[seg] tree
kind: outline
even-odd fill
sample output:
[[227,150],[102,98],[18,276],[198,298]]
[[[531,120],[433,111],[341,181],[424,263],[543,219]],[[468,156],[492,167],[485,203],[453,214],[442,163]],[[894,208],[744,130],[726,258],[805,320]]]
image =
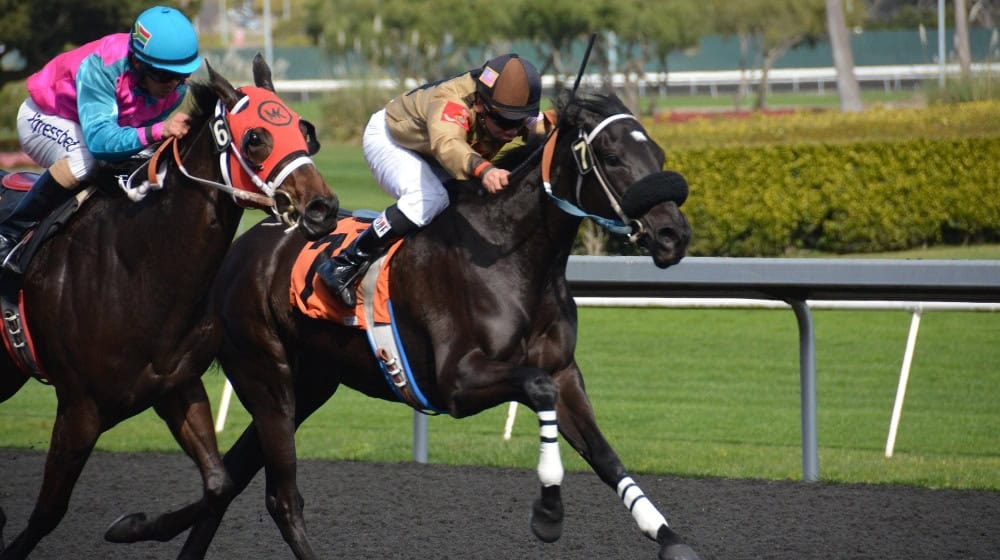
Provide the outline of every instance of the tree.
[[849,40],[842,0],[826,0],[827,20],[827,25],[837,76],[838,90],[841,110],[847,112],[857,112],[863,109],[860,94],[860,89],[854,71],[854,62]]
[[[638,81],[644,77],[648,63],[657,61],[661,69],[660,85],[665,87],[669,78],[668,58],[670,54],[679,50],[696,46],[700,38],[708,32],[711,15],[711,8],[700,0],[678,0],[649,4],[642,0],[618,0],[607,3],[622,7],[620,14],[614,14],[608,9],[603,14],[614,16],[597,22],[600,28],[613,30],[616,38],[614,49],[619,68],[625,74],[624,97],[627,104],[638,114]],[[647,92],[650,96],[649,113],[653,114],[660,87]]]
[[816,41],[825,31],[825,0],[743,0],[736,2],[725,0],[713,0],[716,13],[716,25],[720,33],[740,36],[741,41],[756,48],[755,57],[760,69],[760,85],[755,106],[758,110],[766,108],[769,73],[775,62],[790,49],[803,43]]
[[328,50],[355,62],[354,73],[375,77],[382,73],[402,84],[407,79],[422,81],[441,78],[483,63],[482,45],[505,33],[509,16],[491,9],[492,5],[483,0],[472,0],[458,3],[435,0],[420,3],[404,0],[315,0],[309,7],[312,20],[323,22],[321,35]]
[[[540,2],[536,0],[514,0],[507,4],[508,10],[517,14],[509,29],[511,37],[532,42],[539,54],[540,60],[534,61],[541,74],[549,73],[568,78],[576,74],[578,61],[572,60],[567,64],[563,59],[563,55],[570,55],[573,44],[587,40],[592,32],[598,29],[597,24],[601,17],[598,6],[593,1],[567,0],[548,0]],[[595,54],[599,49],[596,45],[594,49]]]
[[969,37],[969,21],[966,0],[954,0],[955,18],[955,33],[954,38],[957,55],[961,71],[962,80],[967,82],[971,77],[971,61]]

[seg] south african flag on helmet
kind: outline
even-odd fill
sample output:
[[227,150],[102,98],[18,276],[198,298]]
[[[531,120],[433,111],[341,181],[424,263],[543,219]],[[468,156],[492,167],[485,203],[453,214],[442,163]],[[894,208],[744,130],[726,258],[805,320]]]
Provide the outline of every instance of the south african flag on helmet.
[[134,45],[141,48],[145,48],[152,35],[149,30],[146,29],[140,21],[136,21],[132,31],[132,41]]

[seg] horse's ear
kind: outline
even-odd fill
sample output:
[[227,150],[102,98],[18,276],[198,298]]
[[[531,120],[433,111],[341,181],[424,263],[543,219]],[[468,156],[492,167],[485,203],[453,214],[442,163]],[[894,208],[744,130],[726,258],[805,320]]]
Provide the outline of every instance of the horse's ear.
[[271,71],[263,57],[258,51],[253,60],[253,73],[255,85],[267,89],[273,93],[275,90],[272,80],[272,76]]
[[232,84],[221,75],[216,72],[211,66],[206,59],[205,62],[209,77],[209,83],[227,108],[231,109],[241,97]]
[[300,118],[300,128],[306,141],[308,154],[311,156],[317,154],[320,148],[320,142],[319,142],[315,127],[311,122]]

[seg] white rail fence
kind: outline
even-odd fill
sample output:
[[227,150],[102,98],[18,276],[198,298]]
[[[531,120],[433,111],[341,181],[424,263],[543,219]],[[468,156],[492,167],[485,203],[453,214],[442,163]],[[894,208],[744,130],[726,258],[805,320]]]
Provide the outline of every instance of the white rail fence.
[[[665,87],[686,89],[693,95],[703,90],[717,97],[721,88],[734,88],[745,84],[758,86],[763,76],[759,69],[743,70],[647,72],[639,76],[629,77],[642,88],[654,88]],[[947,65],[925,64],[921,65],[891,65],[859,66],[855,68],[856,79],[863,85],[881,86],[886,92],[903,89],[904,85],[938,78],[943,72],[948,75],[959,75],[960,69],[956,63]],[[832,67],[772,69],[768,74],[769,87],[784,86],[798,92],[801,88],[810,87],[823,94],[827,85],[836,90],[836,70]],[[274,80],[276,91],[283,94],[296,94],[304,96],[359,86],[363,82],[353,79],[312,79],[308,80]],[[380,79],[366,84],[390,90],[417,87],[419,82],[412,79],[401,85],[390,79]],[[569,85],[576,79],[574,75],[559,77],[545,74],[542,78],[543,89],[550,90],[560,84]],[[972,65],[972,73],[995,76],[1000,72],[1000,63],[977,63]],[[605,76],[591,73],[585,76],[581,83],[585,86],[595,88],[604,87]],[[620,88],[626,84],[626,74],[616,73],[611,76],[611,87]]]

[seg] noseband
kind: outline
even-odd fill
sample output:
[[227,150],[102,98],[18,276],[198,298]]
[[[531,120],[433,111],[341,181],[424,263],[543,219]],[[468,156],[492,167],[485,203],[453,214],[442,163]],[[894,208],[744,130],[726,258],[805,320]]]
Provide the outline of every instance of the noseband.
[[578,206],[555,195],[550,181],[552,164],[559,128],[555,128],[543,147],[542,164],[542,178],[545,192],[561,210],[571,215],[591,219],[609,231],[621,234],[629,235],[630,240],[634,242],[642,231],[642,224],[637,220],[631,220],[625,215],[615,192],[611,189],[605,173],[593,156],[592,140],[612,122],[624,119],[638,120],[635,116],[627,113],[619,113],[605,118],[588,133],[578,129],[578,137],[573,143],[571,148],[577,167],[576,200],[580,202],[584,176],[591,172],[594,173],[618,219],[611,219],[586,212]]

